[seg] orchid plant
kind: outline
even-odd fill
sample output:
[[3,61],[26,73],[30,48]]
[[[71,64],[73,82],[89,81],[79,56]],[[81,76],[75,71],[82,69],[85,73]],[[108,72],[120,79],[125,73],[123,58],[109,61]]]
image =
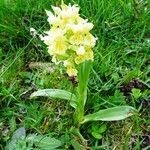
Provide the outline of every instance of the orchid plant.
[[82,18],[79,13],[79,5],[67,5],[62,2],[61,7],[56,7],[52,6],[53,12],[47,11],[46,12],[48,16],[48,21],[50,25],[50,31],[45,32],[45,36],[42,36],[41,39],[48,47],[48,52],[52,57],[52,61],[56,64],[61,63],[66,68],[66,72],[70,77],[74,77],[78,80],[78,84],[76,88],[75,87],[76,92],[72,93],[65,90],[59,89],[47,89],[39,90],[31,94],[31,98],[39,96],[47,96],[53,98],[57,98],[69,101],[71,106],[75,109],[74,122],[76,123],[73,125],[77,130],[83,124],[89,121],[112,121],[121,120],[133,115],[136,111],[133,107],[129,106],[118,106],[98,111],[92,114],[85,115],[84,108],[85,110],[85,106],[87,99],[87,89],[90,71],[93,59],[94,61],[93,49],[96,44],[97,38],[93,36],[90,32],[94,26],[93,24],[86,19]]

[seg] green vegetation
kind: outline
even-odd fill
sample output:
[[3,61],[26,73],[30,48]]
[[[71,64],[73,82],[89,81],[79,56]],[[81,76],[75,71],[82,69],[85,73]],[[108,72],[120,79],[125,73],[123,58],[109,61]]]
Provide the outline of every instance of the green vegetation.
[[[81,145],[78,134],[73,136],[70,128],[73,123],[73,110],[66,101],[42,97],[34,99],[29,98],[31,94],[38,89],[58,88],[74,92],[74,86],[64,72],[63,68],[58,66],[51,65],[51,58],[47,52],[46,46],[36,37],[30,36],[30,28],[33,27],[40,33],[49,29],[45,9],[51,10],[51,5],[59,5],[62,1],[50,0],[1,0],[0,3],[0,149],[5,149],[6,145],[8,150],[25,149],[38,149],[42,150],[46,149],[73,149],[77,150],[84,149],[88,149],[85,145]],[[107,108],[114,106],[129,105],[137,109],[139,114],[122,121],[112,122],[88,122],[81,126],[81,132],[83,136],[88,142],[89,149],[93,150],[110,150],[114,149],[118,150],[131,149],[136,150],[147,149],[150,144],[150,139],[149,135],[150,131],[150,116],[149,112],[150,106],[150,26],[150,10],[149,12],[150,2],[147,0],[130,0],[126,1],[120,0],[63,0],[67,3],[78,4],[81,8],[81,16],[87,18],[95,25],[93,32],[98,38],[97,46],[94,50],[94,60],[89,82],[88,87],[88,99],[85,108],[85,113],[88,114]],[[34,62],[40,62],[35,65]]]

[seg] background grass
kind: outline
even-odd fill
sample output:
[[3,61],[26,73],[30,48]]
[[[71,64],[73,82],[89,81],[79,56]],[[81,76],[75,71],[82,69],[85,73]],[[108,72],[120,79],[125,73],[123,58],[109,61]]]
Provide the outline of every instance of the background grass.
[[[128,119],[124,121],[104,123],[100,122],[96,123],[100,127],[104,124],[107,128],[102,135],[101,139],[95,139],[92,135],[92,128],[93,124],[89,123],[82,126],[82,133],[85,138],[89,140],[89,146],[93,149],[140,149],[145,148],[150,144],[149,129],[150,118],[149,117],[150,84],[150,8],[150,2],[147,0],[106,0],[65,0],[66,3],[79,4],[81,10],[80,12],[82,17],[87,18],[95,25],[93,32],[98,38],[97,47],[94,49],[95,57],[89,83],[88,101],[86,107],[86,113],[95,111],[104,108],[119,105],[127,104],[135,107],[140,110],[139,116]],[[45,98],[40,98],[32,101],[28,99],[29,95],[36,89],[53,88],[57,88],[73,90],[72,84],[61,69],[60,67],[57,67],[52,74],[44,70],[29,68],[30,62],[51,62],[51,58],[47,52],[45,45],[37,38],[33,38],[29,32],[31,27],[35,28],[40,33],[49,29],[46,15],[44,9],[51,10],[51,5],[59,5],[61,1],[49,0],[1,0],[0,3],[0,117],[0,148],[3,149],[10,139],[16,129],[23,126],[26,128],[28,133],[50,134],[64,142],[63,149],[69,149],[70,145],[69,128],[72,122],[71,116],[73,112],[64,101],[55,101]],[[140,89],[141,96],[136,98],[132,90],[133,88]],[[27,94],[21,94],[25,92]]]

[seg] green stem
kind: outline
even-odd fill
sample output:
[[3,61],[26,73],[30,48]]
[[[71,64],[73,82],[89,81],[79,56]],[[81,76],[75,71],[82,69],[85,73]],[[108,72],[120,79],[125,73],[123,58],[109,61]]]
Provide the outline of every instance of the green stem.
[[80,125],[80,121],[81,123],[84,118],[84,109],[85,103],[87,96],[87,90],[86,89],[81,93],[79,93],[78,104],[76,112],[77,123],[79,127]]
[[77,88],[78,96],[77,107],[75,115],[76,117],[76,122],[79,128],[80,124],[84,118],[84,109],[87,98],[87,88],[89,76],[91,67],[91,61],[86,61],[80,65],[78,71],[78,76],[79,84]]
[[73,127],[70,129],[71,133],[72,133],[76,136],[80,138],[82,144],[87,146],[87,140],[85,139],[84,138],[81,134],[79,129]]

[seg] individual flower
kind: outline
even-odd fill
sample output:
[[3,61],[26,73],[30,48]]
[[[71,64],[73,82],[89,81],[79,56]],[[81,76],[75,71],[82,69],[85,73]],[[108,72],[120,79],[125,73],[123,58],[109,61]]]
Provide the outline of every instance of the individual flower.
[[83,41],[83,45],[88,46],[93,48],[95,46],[97,38],[94,37],[91,33],[87,33],[85,36]]
[[78,71],[74,68],[72,67],[67,67],[67,71],[66,71],[69,76],[77,76]]
[[75,33],[70,37],[69,42],[73,45],[80,45],[84,39],[83,35],[79,32],[78,32],[76,33]]
[[82,46],[80,46],[76,51],[77,55],[84,55],[85,53],[85,48]]

